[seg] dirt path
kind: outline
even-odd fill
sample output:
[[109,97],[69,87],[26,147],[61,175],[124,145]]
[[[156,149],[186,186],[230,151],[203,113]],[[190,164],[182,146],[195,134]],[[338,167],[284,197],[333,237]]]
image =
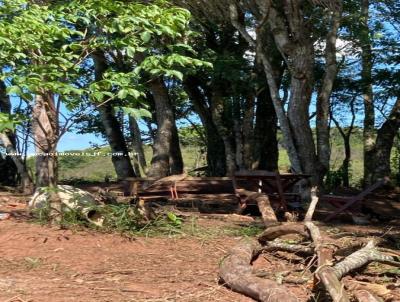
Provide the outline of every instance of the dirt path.
[[131,240],[115,235],[86,232],[76,232],[59,230],[23,222],[12,220],[0,221],[0,301],[53,301],[224,301],[251,301],[218,285],[216,276],[219,262],[228,248],[239,239],[230,237],[205,239],[195,238],[147,238],[141,237]]

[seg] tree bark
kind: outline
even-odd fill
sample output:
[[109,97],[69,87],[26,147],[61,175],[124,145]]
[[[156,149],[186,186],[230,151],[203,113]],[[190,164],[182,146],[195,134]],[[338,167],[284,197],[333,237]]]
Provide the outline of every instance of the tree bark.
[[233,114],[232,113],[233,119],[233,131],[235,143],[234,145],[235,147],[235,162],[236,166],[239,170],[243,170],[245,168],[244,157],[244,142],[243,123],[240,100],[234,99],[232,108]]
[[395,138],[397,134],[400,127],[400,98],[398,98],[395,103],[389,116],[377,132],[377,136],[375,145],[373,149],[373,169],[371,172],[371,181],[376,182],[379,178],[390,177],[391,173],[391,169],[390,165],[391,161],[391,153]]
[[224,100],[223,95],[219,87],[214,87],[213,91],[211,109],[212,117],[217,129],[219,134],[221,137],[224,144],[225,152],[225,159],[226,163],[227,175],[230,176],[234,175],[236,170],[235,151],[231,141],[231,134],[224,123],[223,118],[224,104]]
[[332,14],[330,28],[326,37],[325,60],[325,72],[323,77],[322,84],[317,99],[316,134],[317,132],[317,149],[318,159],[321,166],[320,176],[321,182],[323,178],[329,170],[330,164],[330,156],[331,152],[330,147],[330,131],[329,127],[330,105],[330,98],[332,91],[334,82],[336,78],[338,69],[336,58],[337,53],[336,48],[337,35],[341,19],[341,7],[339,10],[335,10]]
[[54,96],[49,93],[43,93],[43,94],[35,96],[35,103],[33,109],[33,119],[32,126],[35,143],[36,158],[36,172],[35,170],[36,187],[47,187],[56,186],[58,181],[58,161],[56,151],[59,135],[58,113],[54,101]]
[[272,171],[276,171],[278,168],[279,153],[277,135],[277,119],[276,115],[268,87],[265,87],[257,96],[256,118],[254,132],[254,143],[252,147],[254,153],[253,158],[252,169],[258,169]]
[[[0,177],[1,181],[3,181],[8,185],[15,185],[17,176],[18,168],[12,158],[7,155],[4,159],[0,156],[0,162],[4,171]],[[11,112],[11,104],[10,99],[6,92],[6,86],[4,82],[0,80],[0,112],[8,114],[12,113]],[[8,138],[14,147],[15,147],[16,140],[14,134],[11,133],[7,134]]]
[[[121,127],[121,125],[116,116],[111,102],[106,102],[98,106],[98,111],[104,128],[105,134],[111,149],[112,155],[111,159],[115,169],[118,178],[123,179],[129,177],[134,177],[136,176],[130,159],[128,149]],[[108,66],[104,53],[100,51],[92,55],[95,66],[95,80],[98,81],[102,80],[104,72],[107,70]]]
[[58,167],[57,146],[60,135],[59,130],[58,109],[55,104],[54,100],[54,96],[52,93],[43,91],[35,96],[35,102],[32,115],[33,119],[32,126],[35,144],[36,158],[36,188],[45,187],[50,189],[49,196],[50,221],[60,223],[62,219],[62,205],[58,193]]
[[141,137],[140,129],[136,120],[133,116],[129,116],[129,126],[132,139],[132,144],[134,152],[137,154],[139,164],[141,168],[145,173],[147,166],[144,150],[143,145],[143,143]]
[[[254,40],[246,30],[245,26],[239,22],[237,8],[235,4],[231,4],[229,7],[231,21],[233,25],[250,45],[254,48],[262,63],[265,73],[275,111],[278,118],[281,130],[283,135],[284,145],[288,153],[291,164],[292,171],[298,173],[302,172],[302,166],[296,148],[289,121],[284,108],[284,105],[281,99],[279,91],[279,84],[277,80],[279,72],[272,64],[276,55],[275,47],[271,40],[271,33],[264,26],[258,29],[256,41]],[[259,9],[253,9],[252,12],[255,17],[258,17],[260,24],[268,24],[274,36],[278,35],[282,31],[286,32],[286,26],[284,22],[280,24],[281,28],[278,28],[273,20],[275,20],[277,15],[276,9],[268,5],[266,1]],[[269,12],[268,16],[260,16],[260,12],[266,13]],[[276,43],[279,49],[280,45]]]
[[8,155],[13,161],[16,167],[21,180],[21,188],[23,192],[27,194],[31,194],[33,191],[33,182],[21,157],[18,153],[19,152],[15,149],[14,145],[9,138],[7,134],[3,133],[0,133],[0,141],[6,150],[7,154],[14,154],[12,155]]
[[268,195],[261,193],[244,190],[237,190],[237,193],[246,196],[246,202],[251,201],[251,200],[256,202],[257,204],[262,217],[262,219],[266,227],[270,226],[271,224],[275,224],[279,221],[278,220],[269,200]]
[[[244,111],[242,124],[243,142],[243,164],[246,169],[253,169],[254,156],[253,147],[255,147],[255,111],[256,103],[255,105],[256,96],[252,93],[247,96],[243,111]],[[265,133],[269,134],[271,129],[264,129]],[[265,119],[269,121],[268,116],[265,116]],[[273,145],[272,141],[268,143],[272,143],[270,144]]]
[[313,72],[314,56],[312,44],[308,43],[304,45],[298,45],[290,56],[293,65],[291,68],[290,96],[288,108],[288,116],[298,154],[303,172],[312,175],[312,184],[320,184],[318,169],[318,164],[313,137],[309,121],[309,108],[313,87]]
[[355,100],[355,96],[350,102],[350,106],[351,116],[352,114],[351,122],[347,131],[345,132],[338,122],[334,117],[333,113],[331,111],[331,119],[335,124],[335,125],[339,132],[342,137],[344,144],[345,156],[343,160],[341,169],[342,171],[343,182],[343,186],[348,187],[350,186],[350,173],[351,151],[351,147],[350,140],[352,133],[356,117],[354,105]]
[[246,295],[258,301],[267,302],[279,302],[283,301],[288,302],[297,302],[299,301],[296,296],[289,291],[285,286],[279,285],[274,281],[257,277],[253,275],[251,263],[255,252],[261,248],[257,242],[251,240],[249,241],[243,241],[232,249],[227,257],[225,257],[220,266],[220,270],[219,274],[224,283],[235,291]]
[[347,294],[342,285],[337,275],[335,270],[329,265],[332,261],[333,255],[333,250],[324,243],[318,228],[311,222],[305,222],[305,225],[308,229],[313,240],[315,248],[318,258],[318,265],[317,272],[315,273],[322,282],[325,287],[326,291],[328,291],[334,302],[348,302],[350,301]]
[[373,182],[372,177],[374,166],[373,158],[375,139],[375,121],[374,102],[373,93],[372,70],[373,65],[372,60],[373,60],[370,33],[368,22],[369,22],[369,8],[370,0],[361,0],[360,32],[361,57],[362,63],[362,67],[361,76],[363,97],[364,109],[363,147],[364,155],[364,185],[368,185]]
[[161,178],[165,177],[171,174],[181,174],[183,171],[183,162],[179,142],[178,134],[176,126],[174,113],[170,98],[165,84],[161,78],[157,78],[149,81],[149,86],[154,99],[156,112],[157,126],[157,131],[153,149],[154,152],[148,176],[152,177]]
[[107,139],[111,149],[112,154],[111,159],[117,175],[118,179],[123,179],[129,177],[136,177],[130,158],[128,148],[123,134],[121,129],[121,125],[115,115],[114,107],[108,102],[98,107],[98,111],[104,128]]
[[200,82],[193,76],[188,76],[184,82],[184,87],[192,102],[195,111],[199,116],[206,133],[207,145],[207,174],[210,176],[225,176],[226,174],[225,149],[223,141],[217,130],[215,123],[214,123],[210,109],[207,105],[206,96],[200,91]]

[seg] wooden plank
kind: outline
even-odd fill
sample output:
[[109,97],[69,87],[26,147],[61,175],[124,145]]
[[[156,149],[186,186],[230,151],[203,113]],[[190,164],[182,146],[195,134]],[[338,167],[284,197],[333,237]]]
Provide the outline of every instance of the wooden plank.
[[357,195],[353,197],[349,198],[348,202],[333,213],[328,216],[324,221],[326,222],[330,220],[342,212],[361,200],[373,191],[387,182],[387,179],[383,179],[378,181]]
[[274,177],[276,173],[274,172],[269,171],[265,170],[242,170],[235,172],[235,174],[234,174],[236,178],[251,178],[263,176],[270,177]]

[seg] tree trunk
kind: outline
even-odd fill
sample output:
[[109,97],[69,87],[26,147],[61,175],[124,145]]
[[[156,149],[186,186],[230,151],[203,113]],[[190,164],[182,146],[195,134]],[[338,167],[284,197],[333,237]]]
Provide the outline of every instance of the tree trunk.
[[277,137],[277,119],[270,95],[268,87],[264,88],[257,97],[256,120],[254,132],[254,145],[252,146],[254,153],[254,161],[252,165],[252,169],[259,169],[271,171],[276,171],[278,168],[279,151]]
[[118,179],[123,179],[129,177],[136,177],[130,158],[128,148],[123,134],[121,129],[121,125],[115,115],[114,109],[111,103],[108,102],[98,107],[98,111],[104,128],[107,139],[111,149],[112,154],[111,159],[115,169]]
[[364,107],[364,120],[363,139],[364,161],[364,184],[368,185],[372,183],[372,176],[374,167],[373,156],[374,158],[375,130],[375,118],[372,79],[372,62],[373,58],[371,45],[370,32],[368,24],[369,20],[369,0],[361,0],[360,32],[361,57],[362,61],[362,67],[361,76]]
[[144,150],[143,147],[143,143],[141,137],[140,129],[137,122],[135,118],[131,116],[129,116],[129,126],[132,139],[132,144],[134,152],[137,154],[139,164],[141,168],[145,173],[147,166]]
[[219,273],[220,278],[224,281],[224,283],[235,291],[243,294],[261,302],[279,302],[283,301],[288,302],[299,302],[296,296],[290,292],[288,288],[274,281],[257,277],[253,273],[253,267],[250,265],[254,257],[255,251],[260,249],[261,247],[258,243],[250,239],[249,240],[241,242],[232,248],[229,254],[221,261]]
[[232,113],[233,119],[233,130],[235,145],[235,163],[237,167],[239,170],[243,170],[245,168],[244,159],[244,143],[243,122],[242,118],[240,100],[234,99],[233,102],[233,115]]
[[317,133],[317,148],[318,160],[321,166],[320,175],[320,182],[322,182],[323,178],[329,170],[330,166],[330,133],[329,124],[330,98],[333,86],[338,70],[336,58],[337,53],[336,48],[337,35],[341,18],[341,9],[338,11],[333,11],[330,29],[326,37],[325,62],[325,73],[323,77],[321,89],[318,94],[317,101],[316,131]]
[[225,176],[226,174],[225,147],[222,139],[218,132],[214,122],[209,108],[204,95],[199,88],[200,85],[196,78],[190,76],[185,79],[184,84],[185,89],[189,96],[196,112],[199,116],[206,133],[207,145],[207,174],[210,176]]
[[303,173],[312,175],[312,184],[320,184],[317,157],[315,151],[315,146],[309,120],[309,108],[313,86],[313,64],[314,60],[313,45],[299,45],[291,56],[292,65],[290,88],[290,96],[288,108],[288,116],[293,134]]
[[[244,167],[247,169],[251,169],[254,161],[253,153],[253,149],[255,142],[255,128],[254,124],[255,116],[255,95],[251,94],[246,98],[244,109],[242,126],[243,132],[243,157]],[[269,133],[268,129],[264,129],[265,133]],[[269,119],[266,115],[264,119]]]
[[54,96],[49,93],[45,93],[36,95],[33,110],[33,120],[32,124],[34,140],[35,140],[36,162],[36,171],[35,173],[36,187],[56,187],[58,180],[58,161],[56,151],[57,145],[59,138],[59,134],[58,113],[54,103]]
[[180,174],[184,172],[184,164],[181,150],[179,137],[178,130],[176,126],[175,121],[172,130],[172,134],[170,152],[170,159],[171,175],[175,175]]
[[9,138],[7,134],[3,133],[0,133],[0,140],[2,144],[6,150],[7,154],[14,154],[12,155],[8,155],[13,161],[16,167],[21,180],[21,188],[24,193],[31,194],[33,191],[33,183],[31,178],[21,157],[18,153],[19,152],[15,149],[14,145]]
[[371,174],[371,181],[376,182],[380,178],[391,175],[391,169],[390,165],[391,157],[391,153],[395,138],[398,132],[400,125],[400,98],[398,98],[395,103],[389,116],[378,131],[377,134],[376,143],[374,147],[374,156],[373,160],[374,168]]
[[223,121],[224,99],[220,90],[217,86],[213,90],[211,110],[213,119],[219,134],[223,140],[225,151],[225,158],[227,170],[227,175],[232,176],[236,170],[235,151],[231,141],[231,133],[227,128]]
[[150,169],[148,175],[152,177],[161,178],[165,177],[171,174],[181,174],[183,171],[183,162],[179,143],[179,139],[175,121],[175,118],[172,104],[165,84],[161,78],[157,78],[150,81],[149,86],[153,96],[155,104],[157,124],[157,132],[153,148],[154,152]]
[[[105,132],[112,154],[111,158],[118,178],[123,179],[129,177],[136,177],[129,155],[128,149],[121,127],[121,125],[116,116],[111,102],[107,102],[98,106],[98,110]],[[102,80],[104,72],[107,70],[108,66],[104,53],[100,52],[96,52],[93,56],[95,67],[95,80],[98,81]]]
[[344,142],[345,156],[345,157],[342,163],[342,171],[343,185],[344,187],[348,187],[350,186],[350,182],[349,178],[350,170],[351,152],[350,135],[343,137]]
[[[3,159],[1,156],[0,161],[2,165],[3,172],[1,177],[1,181],[8,185],[15,185],[17,177],[18,168],[10,157],[8,155]],[[0,80],[0,112],[8,114],[12,113],[11,112],[11,104],[10,99],[6,92],[6,86],[3,81]],[[16,139],[13,133],[9,133],[8,138],[15,148]]]

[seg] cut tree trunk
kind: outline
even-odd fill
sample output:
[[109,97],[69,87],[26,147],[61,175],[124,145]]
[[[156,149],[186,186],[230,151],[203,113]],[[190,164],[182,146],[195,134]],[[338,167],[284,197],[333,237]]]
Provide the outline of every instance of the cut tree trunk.
[[285,287],[271,280],[259,278],[253,275],[251,263],[256,251],[260,250],[260,246],[255,240],[249,240],[247,241],[243,241],[232,249],[227,257],[222,262],[220,266],[220,277],[225,284],[234,290],[250,297],[258,301],[267,302],[299,302],[298,298]]
[[298,234],[305,238],[309,238],[309,234],[308,234],[304,225],[296,223],[288,223],[286,224],[277,226],[273,226],[268,228],[258,237],[258,241],[262,244],[267,243],[265,242],[270,241],[282,236],[290,234]]
[[308,208],[307,212],[305,216],[304,221],[312,221],[312,218],[319,200],[318,193],[318,189],[317,187],[313,187],[311,190],[311,202]]
[[315,248],[318,258],[318,265],[317,272],[315,273],[319,280],[321,280],[326,290],[330,295],[334,302],[348,302],[350,301],[346,292],[336,273],[336,270],[331,267],[333,256],[333,250],[324,243],[319,230],[312,222],[305,222],[305,225],[308,229],[313,240]]
[[272,207],[271,206],[270,201],[267,195],[263,193],[254,192],[241,189],[242,190],[237,190],[238,193],[242,195],[246,196],[246,198],[245,202],[254,201],[257,203],[260,212],[262,216],[262,219],[264,223],[267,227],[271,225],[272,224],[276,224],[278,220],[277,219],[276,215]]

